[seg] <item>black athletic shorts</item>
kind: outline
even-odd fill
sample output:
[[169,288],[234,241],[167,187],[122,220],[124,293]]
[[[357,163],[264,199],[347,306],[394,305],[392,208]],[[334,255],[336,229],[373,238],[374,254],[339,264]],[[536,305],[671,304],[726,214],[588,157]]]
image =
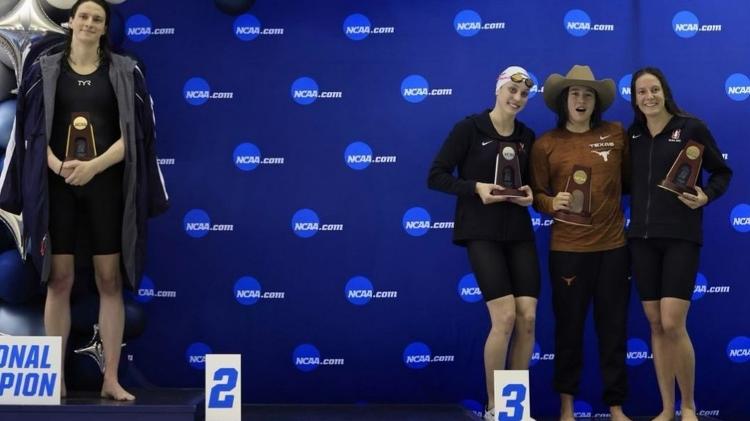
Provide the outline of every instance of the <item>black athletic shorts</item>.
[[515,242],[503,242],[479,240],[472,240],[467,242],[467,249],[472,269],[485,302],[508,295],[518,296],[527,296],[538,298],[540,290],[540,277],[539,266],[535,242],[531,241]]
[[695,281],[699,264],[700,244],[684,240],[660,238],[650,239],[635,239],[630,239],[629,243],[632,259],[632,269],[641,301],[655,301],[665,297],[679,298],[685,300],[691,300],[695,286]]
[[87,241],[94,256],[121,253],[121,240],[123,205],[123,165],[119,163],[93,177],[91,181],[83,186],[69,186],[62,177],[49,171],[49,195],[50,213],[49,228],[52,254],[74,254],[79,241]]

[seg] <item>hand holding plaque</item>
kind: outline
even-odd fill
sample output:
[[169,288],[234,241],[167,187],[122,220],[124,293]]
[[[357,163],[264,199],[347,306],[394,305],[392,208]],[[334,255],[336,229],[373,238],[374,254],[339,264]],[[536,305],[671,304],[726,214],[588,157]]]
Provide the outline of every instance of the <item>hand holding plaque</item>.
[[94,159],[97,155],[93,127],[90,121],[89,114],[85,112],[73,112],[71,115],[71,122],[68,129],[68,134],[66,146],[66,152],[65,161],[77,160],[82,161],[88,161]]
[[498,142],[498,152],[496,158],[494,184],[502,186],[502,190],[497,189],[492,190],[491,194],[496,196],[515,197],[525,197],[526,193],[518,189],[523,185],[521,178],[517,151],[515,143],[505,142]]
[[695,187],[696,182],[701,170],[702,156],[704,146],[697,142],[690,140],[679,154],[669,171],[665,179],[660,182],[657,186],[679,195],[683,193],[697,194]]
[[575,165],[572,170],[572,175],[568,178],[565,189],[571,196],[570,208],[566,210],[558,210],[554,215],[554,219],[561,222],[577,225],[588,226],[592,226],[591,209],[591,168],[578,165]]

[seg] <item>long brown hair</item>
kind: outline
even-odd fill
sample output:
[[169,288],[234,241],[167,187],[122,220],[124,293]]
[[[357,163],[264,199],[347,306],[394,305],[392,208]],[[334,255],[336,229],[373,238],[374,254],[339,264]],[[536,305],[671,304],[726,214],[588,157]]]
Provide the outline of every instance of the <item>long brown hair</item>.
[[[70,8],[70,18],[73,19],[80,5],[87,2],[95,3],[103,9],[105,13],[105,32],[100,38],[98,52],[100,63],[104,63],[109,61],[111,50],[108,34],[111,12],[109,5],[105,0],[79,0]],[[68,34],[63,55],[64,63],[66,63],[70,56],[72,40],[72,29],[67,29]]]
[[637,102],[635,98],[636,94],[636,83],[637,79],[646,74],[650,74],[657,78],[660,82],[665,102],[665,109],[670,114],[682,117],[691,117],[691,115],[685,112],[676,104],[670,87],[664,75],[661,70],[655,67],[645,67],[638,70],[632,75],[630,87],[631,91],[631,104],[634,114],[634,123],[646,124],[646,118],[642,111],[638,108]]

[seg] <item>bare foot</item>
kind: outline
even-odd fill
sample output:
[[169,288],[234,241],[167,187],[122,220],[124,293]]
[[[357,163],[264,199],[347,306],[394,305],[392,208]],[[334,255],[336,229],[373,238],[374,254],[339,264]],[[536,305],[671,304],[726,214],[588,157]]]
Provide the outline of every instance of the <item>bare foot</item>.
[[102,389],[100,395],[102,398],[115,400],[116,401],[131,401],[135,400],[135,396],[126,391],[117,381],[107,381],[105,380],[102,386]]
[[698,421],[698,419],[695,410],[691,408],[683,408],[685,407],[681,408],[681,420],[684,421]]
[[674,411],[664,410],[658,415],[651,420],[654,421],[673,421],[675,420]]

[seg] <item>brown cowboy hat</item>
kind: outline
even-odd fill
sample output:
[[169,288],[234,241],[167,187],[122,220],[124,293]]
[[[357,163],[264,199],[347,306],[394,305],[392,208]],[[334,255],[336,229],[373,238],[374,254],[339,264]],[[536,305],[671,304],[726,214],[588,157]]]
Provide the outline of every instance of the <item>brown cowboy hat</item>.
[[589,66],[583,65],[574,65],[565,76],[558,74],[552,74],[545,81],[543,90],[545,102],[548,107],[556,112],[556,102],[559,95],[565,88],[572,86],[581,86],[588,87],[595,90],[601,103],[602,111],[606,110],[610,106],[614,100],[616,92],[615,82],[611,79],[596,80]]

